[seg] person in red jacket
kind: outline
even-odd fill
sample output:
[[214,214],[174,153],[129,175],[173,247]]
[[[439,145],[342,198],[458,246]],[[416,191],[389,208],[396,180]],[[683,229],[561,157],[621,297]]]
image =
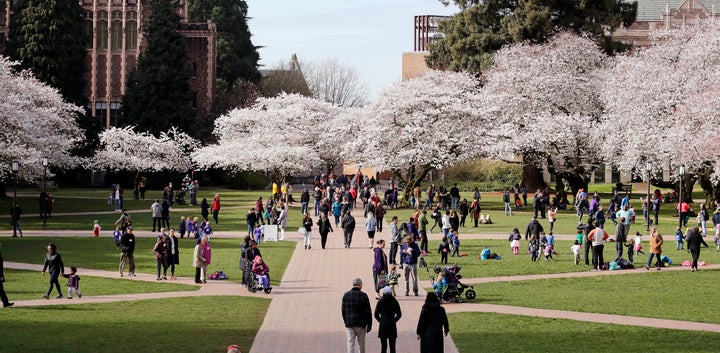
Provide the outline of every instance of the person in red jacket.
[[216,224],[218,224],[218,218],[220,207],[220,200],[219,195],[215,194],[214,199],[211,207],[213,218]]

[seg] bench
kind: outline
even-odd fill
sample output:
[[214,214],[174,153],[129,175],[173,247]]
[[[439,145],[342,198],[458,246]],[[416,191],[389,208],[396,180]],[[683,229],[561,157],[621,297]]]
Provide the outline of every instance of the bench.
[[[45,181],[45,190],[48,191],[57,191],[59,187],[57,183],[53,180],[49,180]],[[43,191],[43,186],[42,182],[41,182],[37,184],[36,189],[39,191]]]
[[618,183],[615,188],[614,186],[612,189],[613,194],[617,189],[618,192],[631,193],[632,191],[632,185],[630,184],[624,184]]

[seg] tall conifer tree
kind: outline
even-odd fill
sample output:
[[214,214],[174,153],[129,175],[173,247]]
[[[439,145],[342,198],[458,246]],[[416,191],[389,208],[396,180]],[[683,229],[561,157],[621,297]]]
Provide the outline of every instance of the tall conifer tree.
[[195,117],[191,109],[192,94],[189,85],[190,73],[187,64],[186,44],[184,38],[177,30],[180,24],[180,17],[172,0],[150,0],[149,5],[149,16],[143,27],[145,46],[139,56],[136,68],[129,76],[126,93],[123,99],[123,125],[136,125],[138,131],[148,131],[156,135],[173,127],[192,135],[195,130]]

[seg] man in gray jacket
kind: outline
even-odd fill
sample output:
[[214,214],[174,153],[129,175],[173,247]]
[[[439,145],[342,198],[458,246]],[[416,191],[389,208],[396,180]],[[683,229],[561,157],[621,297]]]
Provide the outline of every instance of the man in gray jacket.
[[157,225],[158,231],[162,226],[162,206],[159,200],[157,198],[154,203],[151,206],[152,215],[153,223],[153,227],[152,231],[155,232],[156,230],[156,223]]

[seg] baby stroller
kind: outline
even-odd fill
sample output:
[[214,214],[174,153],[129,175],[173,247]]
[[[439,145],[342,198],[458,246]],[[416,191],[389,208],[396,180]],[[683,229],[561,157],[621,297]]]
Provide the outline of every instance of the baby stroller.
[[186,188],[183,188],[177,192],[175,196],[175,203],[179,205],[184,205],[185,203],[185,198]]
[[[447,282],[447,288],[443,294],[442,301],[447,302],[451,302],[462,303],[462,294],[465,293],[465,297],[470,300],[476,298],[476,293],[473,286],[462,284],[459,280],[463,277],[458,273],[461,269],[461,266],[454,264],[451,266],[446,267],[436,266],[434,268],[435,275],[443,271],[445,272],[445,278]],[[435,276],[430,275],[431,283],[435,281]]]

